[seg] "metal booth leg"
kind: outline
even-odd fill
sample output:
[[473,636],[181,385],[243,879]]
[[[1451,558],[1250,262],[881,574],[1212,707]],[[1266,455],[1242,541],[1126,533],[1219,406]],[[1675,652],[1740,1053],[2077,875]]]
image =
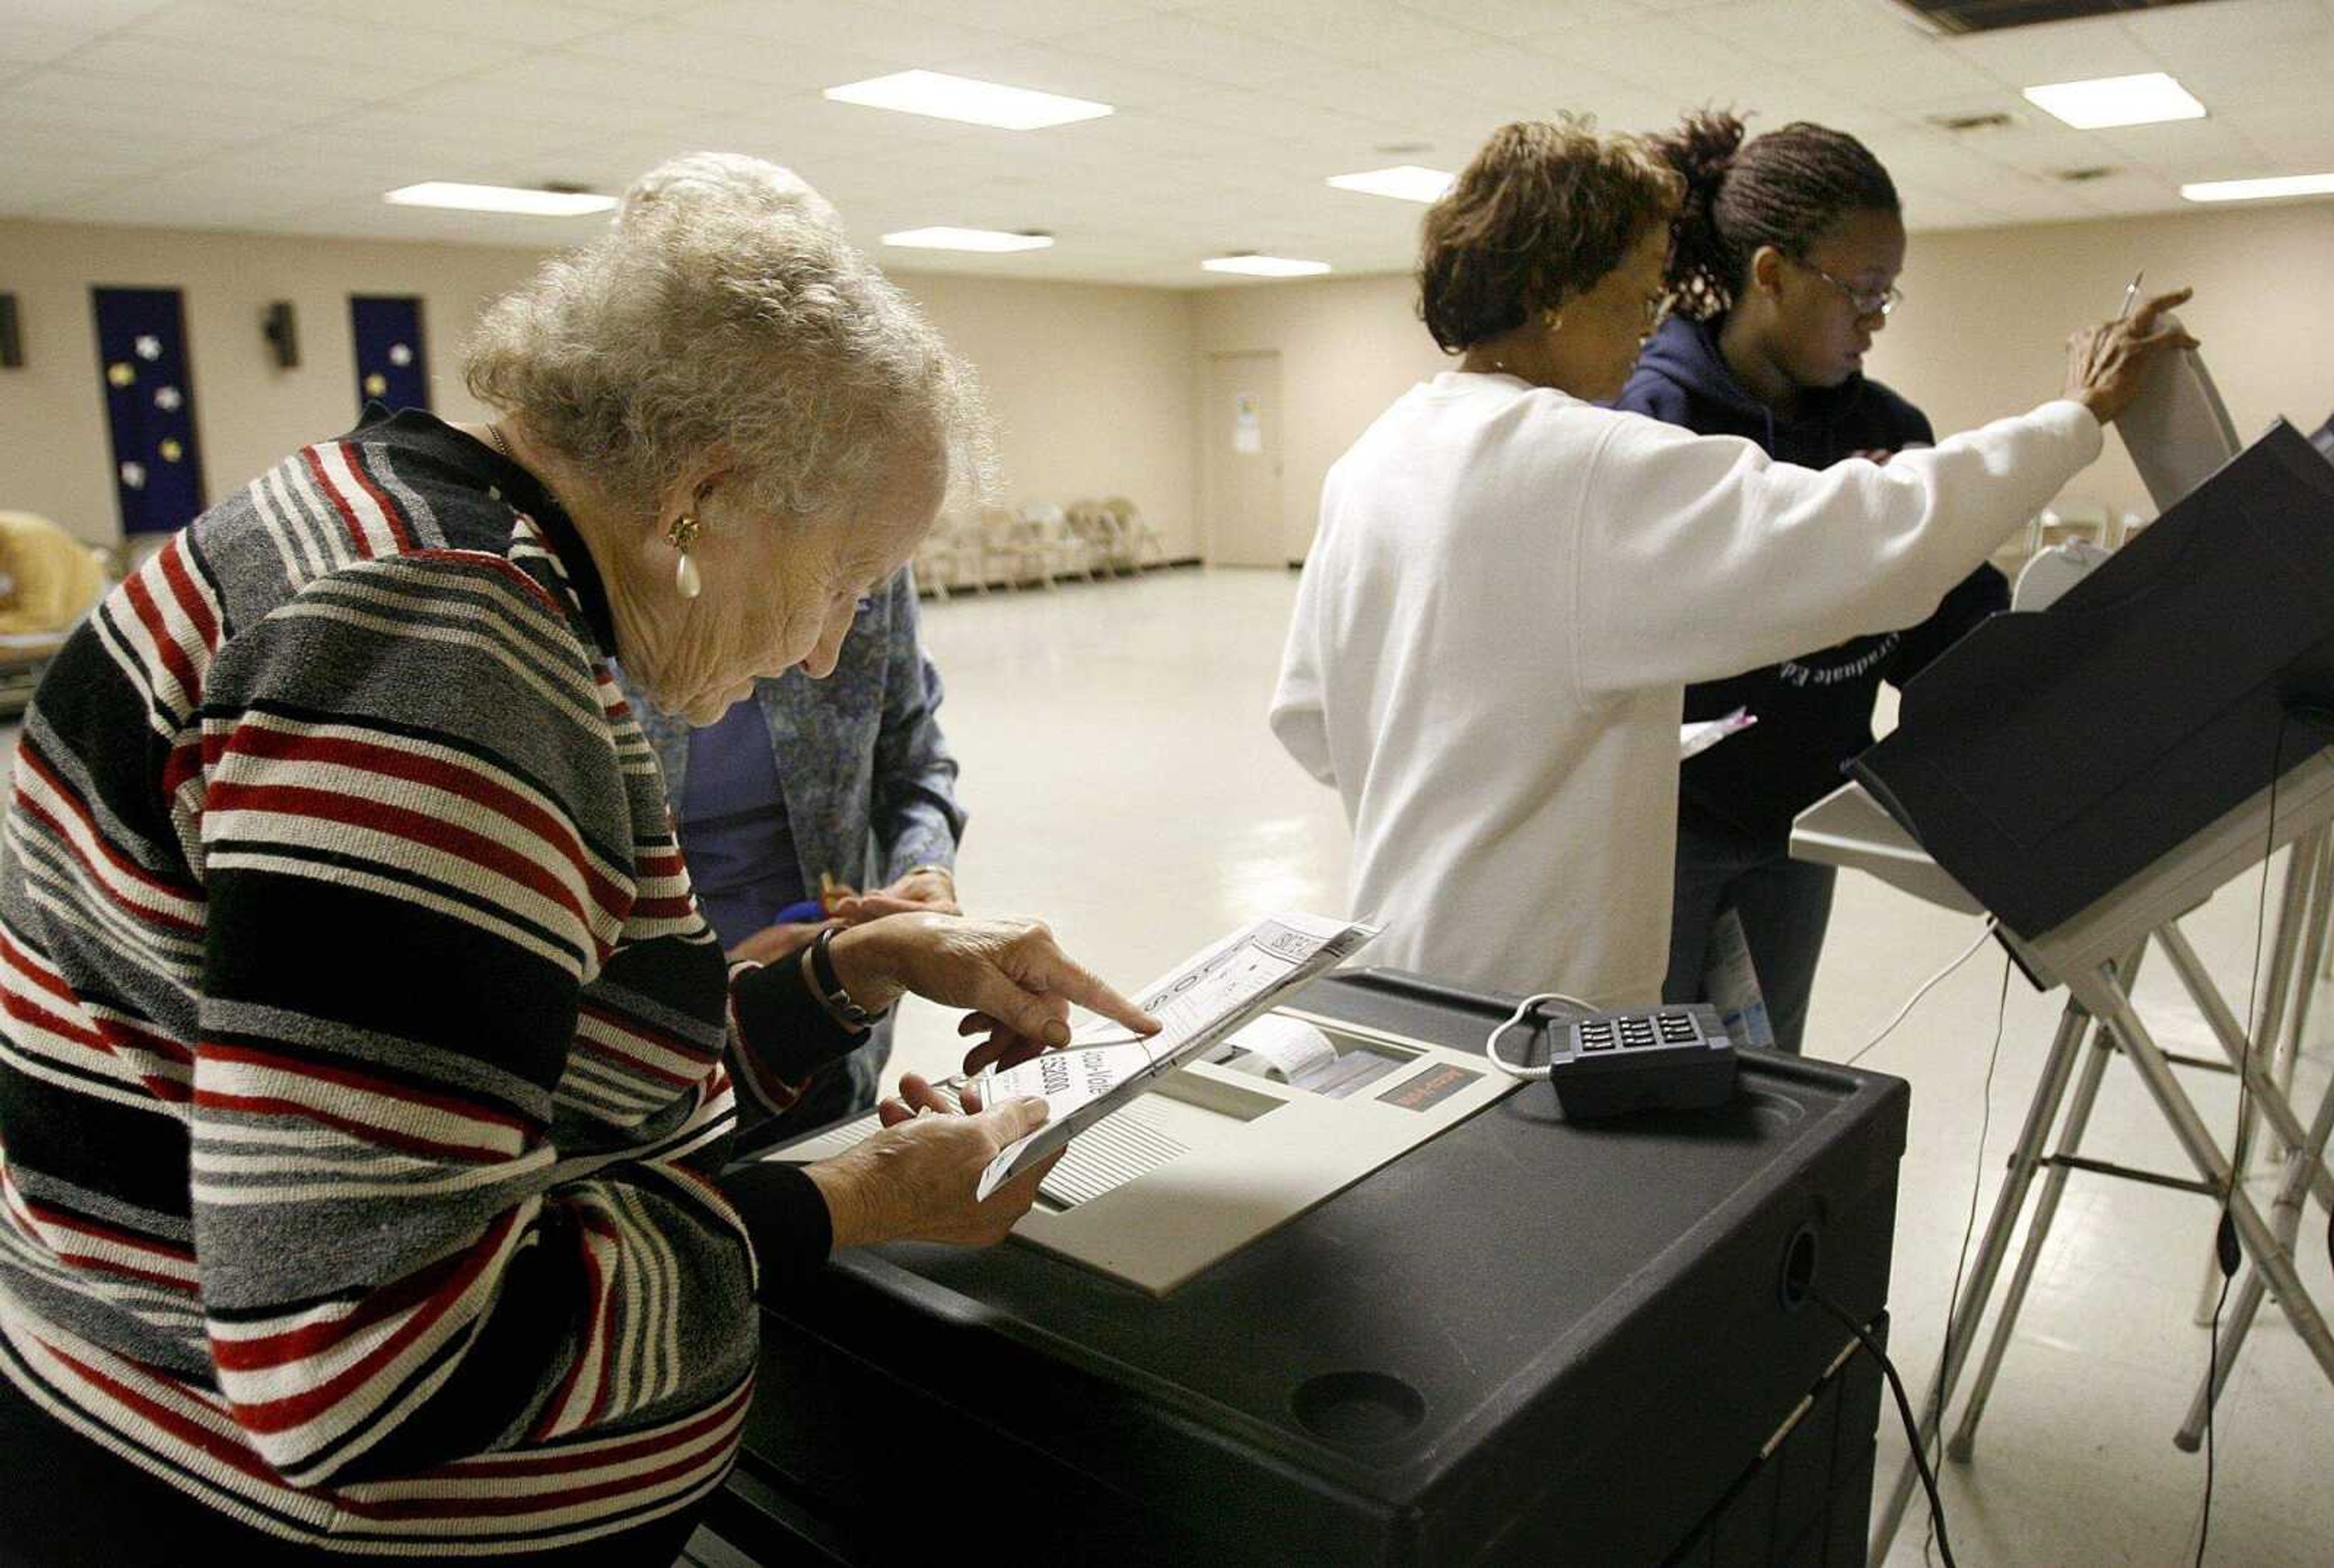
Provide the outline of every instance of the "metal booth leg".
[[[2185,1421],[2174,1438],[2176,1446],[2193,1453],[2199,1447],[2209,1413],[2222,1394],[2267,1291],[2262,1271],[2256,1265],[2248,1270],[2210,1374],[2201,1381]],[[2300,1233],[2312,1166],[2322,1163],[2329,1139],[2334,1137],[2334,1082],[2329,1082],[2306,1140],[2289,1154],[2282,1179],[2272,1204],[2271,1228],[2281,1253],[2290,1259]]]
[[[2056,1150],[2035,1202],[2022,1249],[1958,1428],[1946,1447],[1946,1456],[1960,1465],[1971,1461],[1976,1430],[1983,1415],[2068,1180],[2070,1169],[2059,1158],[2078,1153],[2105,1072],[2116,1051],[2112,1034],[2102,1024],[2095,1030],[2061,1127]],[[2117,972],[2127,990],[2134,984],[2147,945],[2144,939],[2118,966]]]
[[[1975,1334],[2040,1159],[2042,1149],[2072,1077],[2075,1059],[2090,1015],[2071,999],[2060,1017],[2042,1073],[2010,1161],[2007,1177],[1992,1212],[1967,1286],[1951,1325],[1947,1353],[1922,1399],[1918,1438],[1924,1448],[1934,1438]],[[1868,1561],[1876,1564],[1884,1560],[1918,1482],[1918,1471],[1909,1452],[1897,1474],[1874,1528]]]
[[[2095,972],[2069,976],[2070,987],[2116,1034],[2200,1175],[2216,1188],[2227,1187],[2231,1168],[2129,1001],[2115,982],[2111,966],[2103,965]],[[2229,1189],[2228,1209],[2242,1245],[2300,1338],[2330,1382],[2334,1382],[2334,1332],[2304,1291],[2291,1262],[2247,1193],[2239,1186]],[[2325,1175],[2322,1162],[2305,1161],[2298,1178],[2306,1186],[2312,1185],[2312,1175]],[[2282,1103],[2271,1085],[2263,1110],[2271,1111]],[[2291,1135],[2294,1144],[2306,1147],[2310,1134],[2297,1127]],[[2172,928],[2167,926],[2157,932],[2169,948]]]
[[[2254,1005],[2256,1026],[2251,1037],[2255,1046],[2262,1049],[2273,1065],[2284,1035],[2319,859],[2326,840],[2326,830],[2320,827],[2298,838],[2289,850],[2266,980]],[[2248,1098],[2231,1157],[2241,1178],[2252,1168],[2260,1121],[2260,1101]],[[2208,1246],[2194,1318],[2199,1327],[2211,1323],[2223,1284],[2216,1258]]]

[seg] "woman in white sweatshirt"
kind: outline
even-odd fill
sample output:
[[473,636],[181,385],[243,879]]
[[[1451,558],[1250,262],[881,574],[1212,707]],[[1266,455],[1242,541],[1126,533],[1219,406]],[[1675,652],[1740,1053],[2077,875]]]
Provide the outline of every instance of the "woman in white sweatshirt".
[[1818,472],[1772,461],[1758,446],[1593,406],[1617,394],[1657,313],[1679,179],[1647,143],[1567,120],[1509,125],[1494,135],[1423,222],[1421,312],[1436,341],[1461,362],[1398,399],[1330,469],[1270,713],[1274,732],[1302,765],[1339,790],[1355,837],[1350,898],[1355,915],[1385,924],[1374,961],[1511,993],[1557,989],[1607,1007],[1655,1003],[1666,964],[1683,687],[1925,616],[1943,595],[2100,451],[2101,428],[2130,400],[2149,359],[2185,338],[2155,323],[2177,293],[2071,339],[2065,397],[1880,466],[1851,460]]

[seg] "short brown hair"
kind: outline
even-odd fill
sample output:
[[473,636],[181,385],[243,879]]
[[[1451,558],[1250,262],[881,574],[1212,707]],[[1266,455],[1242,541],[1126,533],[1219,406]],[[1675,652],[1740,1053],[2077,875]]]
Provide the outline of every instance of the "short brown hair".
[[1434,340],[1447,352],[1458,352],[1520,325],[1538,311],[1557,307],[1613,270],[1650,226],[1670,222],[1680,199],[1682,179],[1644,139],[1632,135],[1598,133],[1587,116],[1560,115],[1554,120],[1514,122],[1495,131],[1423,221],[1419,271],[1420,313]]

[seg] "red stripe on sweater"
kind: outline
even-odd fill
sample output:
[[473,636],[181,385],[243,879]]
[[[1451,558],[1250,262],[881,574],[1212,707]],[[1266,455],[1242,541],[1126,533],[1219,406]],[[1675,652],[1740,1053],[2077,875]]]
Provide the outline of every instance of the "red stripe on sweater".
[[324,470],[317,447],[302,448],[299,456],[311,476],[316,487],[330,502],[342,519],[359,560],[371,560],[374,553],[352,508]]
[[196,1260],[193,1248],[151,1236],[106,1226],[79,1215],[59,1210],[28,1198],[21,1198],[24,1207],[47,1227],[68,1230],[127,1247],[191,1264]]
[[184,614],[193,625],[207,652],[216,652],[219,633],[218,620],[186,563],[186,536],[180,533],[159,553],[160,567]]
[[163,612],[157,603],[141,571],[123,580],[122,590],[154,646],[158,656],[182,694],[190,701],[198,697],[201,683],[190,659],[173,636]]
[[367,1354],[333,1376],[294,1394],[255,1403],[232,1402],[237,1423],[253,1433],[273,1434],[308,1425],[346,1400],[440,1321],[484,1270],[516,1221],[516,1211],[506,1212],[464,1257],[465,1265],[446,1281],[430,1303],[415,1311],[406,1323]]
[[196,1109],[283,1117],[311,1121],[348,1134],[359,1141],[383,1146],[416,1155],[481,1164],[498,1162],[511,1158],[507,1151],[483,1146],[439,1141],[323,1111],[294,1101],[275,1097],[235,1095],[198,1087],[190,1095]]
[[750,1399],[754,1385],[750,1377],[734,1395],[680,1428],[654,1431],[630,1441],[581,1452],[553,1453],[538,1456],[487,1456],[452,1462],[426,1473],[422,1480],[462,1478],[497,1479],[552,1475],[590,1467],[619,1464],[690,1443],[708,1435],[730,1419]]
[[323,1354],[352,1336],[428,1301],[458,1273],[477,1246],[488,1244],[494,1232],[471,1249],[448,1255],[370,1293],[342,1316],[304,1324],[275,1334],[249,1339],[211,1338],[214,1362],[221,1371],[247,1371],[285,1365]]
[[280,1488],[284,1484],[282,1477],[266,1467],[248,1447],[228,1439],[76,1358],[56,1345],[41,1339],[43,1347],[87,1381],[129,1407],[172,1438],[193,1448],[236,1472]]
[[[97,825],[77,791],[69,785],[47,763],[29,733],[20,742],[16,755],[19,764],[38,776],[69,808],[89,835],[108,864],[125,877],[176,899],[184,899],[197,896],[146,870],[116,848]],[[198,924],[141,910],[140,915],[189,934],[199,934],[202,928]],[[71,842],[66,826],[44,812],[42,818]],[[15,799],[29,808],[33,805],[21,791]]]
[[[215,783],[207,794],[207,813],[247,810],[338,822],[402,839],[456,861],[482,867],[554,902],[588,929],[590,922],[579,897],[546,870],[497,840],[417,811],[314,786]],[[575,851],[554,845],[573,866],[578,861]]]
[[526,1134],[537,1129],[539,1123],[524,1116],[445,1092],[418,1088],[364,1073],[353,1067],[281,1055],[260,1047],[207,1041],[200,1048],[200,1055],[212,1061],[237,1063],[358,1090],[410,1104],[425,1106]]
[[354,443],[342,442],[337,445],[351,472],[378,507],[391,535],[400,552],[410,551],[415,540],[404,523],[401,511],[375,482],[363,458],[362,447]]
[[262,725],[240,725],[222,754],[248,755],[283,762],[340,765],[426,784],[486,807],[559,852],[585,880],[596,905],[621,919],[631,900],[626,891],[595,870],[578,844],[571,823],[510,788],[458,764],[360,738],[290,732]]

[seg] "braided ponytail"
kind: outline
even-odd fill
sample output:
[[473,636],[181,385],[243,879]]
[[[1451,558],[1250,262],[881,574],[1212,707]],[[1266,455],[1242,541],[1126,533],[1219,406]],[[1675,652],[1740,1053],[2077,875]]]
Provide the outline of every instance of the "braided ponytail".
[[1799,121],[1746,141],[1743,122],[1731,113],[1706,110],[1687,116],[1677,131],[1655,139],[1655,147],[1686,183],[1686,193],[1676,226],[1667,279],[1674,312],[1704,322],[1731,310],[1746,279],[1750,258],[1765,245],[1799,258],[1837,219],[1855,210],[1900,211],[1898,194],[1884,167],[1862,142],[1846,132]]

